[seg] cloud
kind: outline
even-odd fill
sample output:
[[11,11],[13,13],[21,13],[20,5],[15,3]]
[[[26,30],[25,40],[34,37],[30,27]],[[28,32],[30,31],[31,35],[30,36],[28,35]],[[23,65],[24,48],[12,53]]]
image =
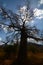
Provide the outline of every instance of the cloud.
[[1,36],[0,38],[0,42],[2,40]]
[[39,9],[43,9],[43,0],[40,0],[38,6]]
[[4,32],[7,33],[7,28],[3,28]]
[[43,0],[40,0],[40,4],[43,4]]
[[35,8],[34,11],[35,12],[34,15],[36,18],[41,19],[43,18],[43,10]]
[[28,42],[37,43],[34,39],[30,38],[31,39],[27,38],[27,40]]

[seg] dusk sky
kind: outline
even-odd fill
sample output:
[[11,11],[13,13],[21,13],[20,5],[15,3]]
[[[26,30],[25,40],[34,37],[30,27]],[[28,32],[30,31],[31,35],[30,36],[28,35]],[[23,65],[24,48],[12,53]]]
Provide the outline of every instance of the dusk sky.
[[[30,8],[35,12],[34,15],[34,19],[32,21],[31,25],[36,25],[37,28],[41,30],[43,30],[43,0],[29,0],[30,2]],[[14,13],[17,12],[17,9],[19,5],[24,6],[25,6],[25,1],[27,0],[0,0],[0,5],[2,5],[7,9],[12,10]],[[0,40],[3,39],[1,40],[5,40],[6,35],[5,32],[0,29]],[[4,36],[3,37],[3,35],[4,35]]]

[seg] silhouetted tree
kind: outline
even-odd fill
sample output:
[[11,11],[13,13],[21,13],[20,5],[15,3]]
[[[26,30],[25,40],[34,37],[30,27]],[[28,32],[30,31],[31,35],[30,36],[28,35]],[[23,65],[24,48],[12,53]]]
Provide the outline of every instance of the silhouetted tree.
[[[14,13],[10,10],[5,9],[4,7],[0,7],[0,16],[1,16],[0,20],[1,18],[0,23],[2,29],[4,25],[4,28],[8,29],[7,30],[7,34],[6,32],[7,36],[6,34],[6,40],[10,42],[12,42],[12,39],[14,41],[15,36],[19,35],[18,36],[18,37],[20,40],[20,44],[19,48],[18,57],[17,59],[18,65],[21,64],[19,65],[23,64],[22,65],[25,63],[27,56],[27,47],[26,49],[27,45],[27,39],[28,37],[33,39],[37,41],[42,40],[43,42],[43,39],[42,38],[38,36],[37,38],[37,36],[39,32],[39,31],[34,25],[33,27],[29,25],[29,22],[34,18],[34,14],[33,9],[32,11],[28,4],[24,5],[22,8],[21,6],[17,13]],[[28,23],[28,26],[25,25]],[[6,23],[8,22],[8,24]],[[7,22],[6,21],[7,19]],[[10,22],[9,23],[9,21],[10,21]]]

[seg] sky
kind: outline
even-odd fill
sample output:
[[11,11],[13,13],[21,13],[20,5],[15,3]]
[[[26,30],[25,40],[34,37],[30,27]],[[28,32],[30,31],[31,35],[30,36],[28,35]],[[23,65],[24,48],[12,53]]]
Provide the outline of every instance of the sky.
[[[29,0],[30,2],[30,6],[35,13],[34,14],[34,19],[32,21],[31,25],[35,25],[38,29],[43,30],[43,0]],[[25,5],[25,1],[27,0],[0,0],[0,5],[2,5],[7,9],[11,10],[16,13],[19,5],[24,6]],[[2,31],[1,29],[0,34],[0,40],[3,39],[1,40],[5,40],[6,36],[5,31]],[[3,35],[4,35],[4,36],[3,37]]]

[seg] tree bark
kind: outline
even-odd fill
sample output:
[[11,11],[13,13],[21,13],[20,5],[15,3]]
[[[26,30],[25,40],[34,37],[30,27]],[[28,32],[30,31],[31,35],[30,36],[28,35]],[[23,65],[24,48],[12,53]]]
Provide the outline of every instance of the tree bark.
[[27,53],[27,34],[24,27],[23,29],[22,27],[21,34],[21,40],[19,49],[17,61],[18,63],[18,65],[24,65],[25,61],[26,63]]

